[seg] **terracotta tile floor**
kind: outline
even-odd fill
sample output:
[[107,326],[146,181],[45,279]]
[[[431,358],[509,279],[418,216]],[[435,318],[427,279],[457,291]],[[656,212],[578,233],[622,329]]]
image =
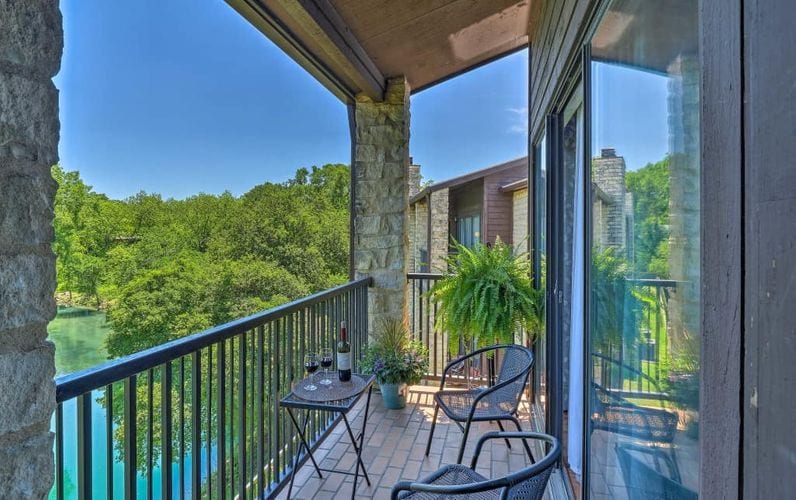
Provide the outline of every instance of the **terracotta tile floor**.
[[[402,410],[387,410],[383,407],[381,396],[374,390],[366,433],[363,460],[371,480],[369,487],[360,476],[356,498],[388,499],[393,485],[400,479],[415,480],[439,468],[440,464],[455,463],[462,434],[460,430],[440,412],[429,456],[424,455],[433,413],[433,395],[437,386],[412,386],[406,408]],[[318,477],[309,461],[297,473],[292,495],[295,499],[323,499],[350,498],[353,477],[340,474],[324,474],[323,480]],[[520,443],[508,450],[503,441],[493,441],[485,446],[479,459],[477,470],[487,477],[497,477],[526,466],[528,460]],[[353,472],[355,456],[344,426],[339,424],[314,455],[322,468],[336,468]],[[479,435],[488,430],[499,430],[495,424],[480,423],[472,427],[463,462],[468,463],[471,458]],[[356,435],[361,427],[361,413],[364,408],[364,397],[362,402],[350,412],[349,417]],[[520,413],[520,420],[525,430],[530,430],[527,405],[523,402]],[[277,498],[287,499],[287,486]],[[533,450],[536,457],[541,455],[540,450]]]

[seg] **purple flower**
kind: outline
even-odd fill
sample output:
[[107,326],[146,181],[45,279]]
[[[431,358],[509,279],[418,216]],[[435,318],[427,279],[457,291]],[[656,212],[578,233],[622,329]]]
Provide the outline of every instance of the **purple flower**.
[[374,367],[375,371],[381,371],[384,367],[384,362],[380,360],[379,360],[375,362]]

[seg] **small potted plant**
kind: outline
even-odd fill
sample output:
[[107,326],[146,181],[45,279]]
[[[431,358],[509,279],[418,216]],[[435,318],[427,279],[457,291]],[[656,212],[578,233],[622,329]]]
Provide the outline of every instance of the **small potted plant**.
[[402,321],[389,319],[382,322],[371,343],[367,348],[364,355],[363,366],[365,372],[375,374],[380,388],[385,407],[389,409],[402,409],[405,405],[408,385],[419,383],[428,370],[428,351],[419,341],[410,340],[407,327]]

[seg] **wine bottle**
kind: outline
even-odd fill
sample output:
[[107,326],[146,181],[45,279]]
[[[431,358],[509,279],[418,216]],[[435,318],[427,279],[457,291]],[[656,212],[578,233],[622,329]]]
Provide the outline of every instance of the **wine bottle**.
[[340,338],[337,347],[337,362],[339,381],[346,382],[351,380],[351,370],[350,347],[347,337],[346,321],[342,321],[340,327]]

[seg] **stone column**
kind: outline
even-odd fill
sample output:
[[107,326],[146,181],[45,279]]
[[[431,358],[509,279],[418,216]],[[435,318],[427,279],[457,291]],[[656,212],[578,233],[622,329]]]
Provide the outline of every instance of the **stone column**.
[[689,357],[695,364],[698,359],[700,324],[700,238],[699,109],[699,80],[700,74],[699,59],[695,56],[681,56],[670,66],[669,94],[668,98],[670,137],[669,262],[670,277],[678,282],[677,288],[672,292],[669,302],[670,350],[673,357],[680,358]]
[[372,276],[375,282],[369,293],[369,326],[371,333],[384,318],[404,319],[406,314],[405,299],[405,270],[407,266],[407,249],[406,215],[408,203],[409,129],[409,86],[402,77],[389,80],[383,102],[375,102],[365,96],[357,96],[352,115],[353,122],[354,178],[354,209],[353,261],[355,277]]
[[430,258],[429,267],[431,272],[440,273],[447,271],[447,260],[450,240],[449,227],[449,188],[444,188],[436,191],[431,194],[431,227]]
[[51,417],[55,408],[54,366],[54,345],[47,341],[47,324],[54,316],[55,260],[50,247],[54,237],[52,226],[55,185],[50,173],[51,166],[57,162],[57,146],[59,137],[58,94],[51,80],[59,68],[62,49],[62,21],[56,0],[0,0],[0,493],[3,498],[45,498],[53,483],[53,438],[49,429]]

